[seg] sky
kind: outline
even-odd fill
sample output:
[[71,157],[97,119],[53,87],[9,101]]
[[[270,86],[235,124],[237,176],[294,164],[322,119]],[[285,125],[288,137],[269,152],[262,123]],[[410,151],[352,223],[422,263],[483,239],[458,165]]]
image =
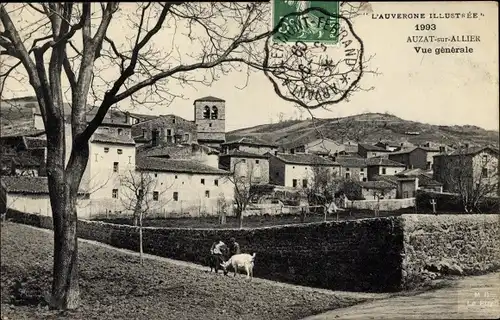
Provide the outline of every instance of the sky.
[[[369,70],[378,71],[379,75],[365,74],[359,85],[373,90],[356,92],[349,101],[330,106],[327,110],[313,111],[314,116],[324,118],[339,117],[368,112],[391,113],[403,119],[441,125],[474,125],[491,130],[499,130],[498,27],[498,13],[495,2],[474,2],[473,6],[466,2],[373,2],[370,11],[354,20],[354,29],[364,42],[366,56],[373,56],[368,65]],[[226,99],[226,131],[278,121],[278,114],[283,113],[284,119],[305,117],[309,114],[278,97],[267,77],[261,73],[251,73],[248,79],[246,72],[233,72],[223,77],[209,87],[200,85],[175,89],[188,99],[177,99],[168,106],[160,104],[151,109],[140,107],[131,110],[128,101],[119,102],[120,109],[149,114],[176,114],[189,120],[193,120],[193,100],[208,95]],[[408,36],[433,35],[443,37],[467,35],[480,35],[480,42],[470,43],[455,43],[455,47],[473,47],[473,53],[453,54],[415,53],[415,46],[434,48],[443,46],[436,43],[407,43]],[[481,19],[428,19],[424,20],[394,19],[386,20],[372,19],[373,15],[389,13],[446,13],[451,12],[478,13]],[[24,96],[34,94],[29,86],[10,81],[6,85],[11,96]],[[428,23],[437,25],[435,31],[415,31],[415,24]],[[120,27],[115,25],[110,31],[112,35],[120,36]]]

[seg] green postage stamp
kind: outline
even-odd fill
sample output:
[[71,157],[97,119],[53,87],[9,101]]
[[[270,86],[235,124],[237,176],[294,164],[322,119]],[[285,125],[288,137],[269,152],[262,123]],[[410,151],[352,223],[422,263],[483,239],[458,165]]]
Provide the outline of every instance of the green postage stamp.
[[[327,44],[337,44],[339,29],[334,27],[338,25],[339,1],[308,1],[286,0],[273,0],[273,27],[279,26],[279,28],[273,37],[273,41],[295,42],[299,41],[306,42],[319,42]],[[329,13],[325,14],[323,10]],[[307,10],[303,15],[302,13]]]

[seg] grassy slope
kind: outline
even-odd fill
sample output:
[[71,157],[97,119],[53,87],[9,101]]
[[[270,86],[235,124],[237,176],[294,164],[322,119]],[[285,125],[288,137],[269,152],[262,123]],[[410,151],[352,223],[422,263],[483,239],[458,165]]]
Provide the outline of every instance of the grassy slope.
[[[407,141],[414,143],[436,142],[449,144],[460,142],[467,142],[477,144],[491,144],[498,145],[498,131],[487,130],[474,126],[439,126],[404,120],[390,114],[368,113],[343,118],[331,119],[317,119],[314,123],[310,120],[298,121],[285,121],[281,123],[263,125],[236,130],[228,133],[228,140],[236,136],[255,136],[275,142],[284,138],[293,139],[303,134],[314,134],[317,128],[325,137],[333,139],[347,138],[355,140],[359,138],[363,141],[373,143],[381,139],[386,139],[398,142]],[[421,134],[417,136],[405,135],[405,131],[417,131]]]
[[[81,242],[79,247],[80,267],[80,284],[82,303],[78,311],[62,314],[68,319],[296,319],[320,312],[361,302],[362,298],[345,297],[317,292],[302,291],[257,281],[250,282],[241,277],[236,279],[229,277],[155,261],[147,260],[142,268],[138,263],[137,258],[122,253]],[[44,307],[41,299],[42,293],[50,289],[52,257],[52,234],[9,222],[2,225],[1,236],[1,309],[2,319],[61,319],[57,313]]]

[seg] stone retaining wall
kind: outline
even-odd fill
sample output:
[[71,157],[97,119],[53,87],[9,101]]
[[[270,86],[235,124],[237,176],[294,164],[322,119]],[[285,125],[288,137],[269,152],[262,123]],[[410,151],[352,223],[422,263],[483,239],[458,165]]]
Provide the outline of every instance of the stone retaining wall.
[[[254,275],[263,278],[328,289],[373,292],[388,292],[414,288],[429,279],[448,274],[479,274],[498,269],[500,265],[500,215],[433,215],[412,214],[408,215],[334,222],[302,224],[251,229],[203,229],[181,228],[143,228],[144,252],[164,257],[205,264],[211,244],[218,239],[225,241],[234,236],[244,252],[257,253]],[[138,251],[138,227],[94,221],[79,220],[78,237],[106,243],[113,246]],[[52,218],[10,211],[7,217],[16,222],[52,229]]]

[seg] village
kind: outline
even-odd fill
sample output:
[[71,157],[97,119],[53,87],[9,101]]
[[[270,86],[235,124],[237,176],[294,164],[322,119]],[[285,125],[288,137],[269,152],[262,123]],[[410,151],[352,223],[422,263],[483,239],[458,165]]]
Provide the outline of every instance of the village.
[[[90,141],[90,155],[80,188],[78,204],[78,218],[85,219],[133,216],[139,203],[145,216],[166,218],[212,216],[220,217],[223,224],[226,216],[239,215],[278,215],[316,212],[329,213],[346,210],[369,210],[375,212],[415,208],[417,191],[435,194],[427,204],[435,209],[438,194],[451,194],[467,196],[473,200],[463,204],[466,211],[475,211],[484,199],[498,195],[498,148],[486,145],[453,145],[426,143],[421,145],[383,141],[373,144],[343,139],[336,141],[317,134],[271,142],[251,136],[226,137],[226,105],[224,99],[209,96],[193,100],[194,121],[187,120],[173,114],[155,116],[121,111],[115,108],[110,110]],[[45,168],[47,148],[43,123],[35,97],[27,97],[1,102],[6,106],[32,110],[17,125],[3,126],[1,135],[2,155],[2,174],[1,187],[2,213],[9,209],[46,216],[52,216]],[[70,127],[66,124],[66,163],[71,150]],[[93,115],[89,112],[89,122]],[[419,133],[405,132],[410,135]]]

